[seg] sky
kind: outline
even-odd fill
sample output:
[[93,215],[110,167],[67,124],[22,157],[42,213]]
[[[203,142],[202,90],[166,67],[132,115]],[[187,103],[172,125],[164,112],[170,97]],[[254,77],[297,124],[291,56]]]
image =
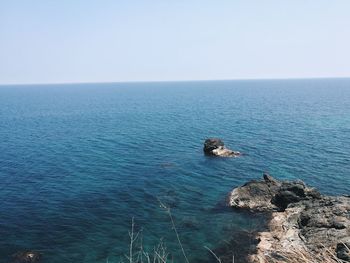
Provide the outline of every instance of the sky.
[[0,84],[51,83],[150,81],[238,79],[333,77],[350,77],[350,0],[214,0],[127,0],[123,1],[113,0],[56,0],[0,0]]

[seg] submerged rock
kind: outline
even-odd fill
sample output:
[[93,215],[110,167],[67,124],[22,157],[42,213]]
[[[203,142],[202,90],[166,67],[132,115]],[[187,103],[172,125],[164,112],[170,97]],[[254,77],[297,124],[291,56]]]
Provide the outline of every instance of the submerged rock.
[[9,262],[13,263],[37,263],[41,262],[41,255],[39,252],[33,251],[21,251],[23,252],[19,252],[14,255],[12,261]]
[[348,247],[350,232],[350,197],[341,197],[323,196],[315,189],[307,186],[301,181],[280,181],[275,179],[268,174],[264,174],[264,179],[249,182],[244,185],[233,190],[229,196],[229,205],[235,208],[268,213],[268,223],[266,231],[258,233],[256,237],[260,240],[256,252],[249,257],[249,262],[270,262],[269,259],[273,258],[282,257],[291,253],[301,254],[310,256],[315,255],[321,256],[325,253],[329,253],[333,256],[346,261],[350,259],[350,254]]
[[[231,239],[220,243],[217,247],[213,249],[214,254],[220,258],[220,262],[224,263],[247,263],[246,255],[251,254],[256,252],[256,247],[259,242],[254,235],[257,233],[242,230],[232,233]],[[210,261],[204,263],[209,263],[218,262],[218,261],[212,253],[208,251],[208,256]]]
[[241,153],[237,151],[233,151],[229,149],[226,148],[223,141],[221,139],[215,138],[210,138],[205,140],[203,150],[205,154],[214,156],[227,157],[236,157],[241,155]]

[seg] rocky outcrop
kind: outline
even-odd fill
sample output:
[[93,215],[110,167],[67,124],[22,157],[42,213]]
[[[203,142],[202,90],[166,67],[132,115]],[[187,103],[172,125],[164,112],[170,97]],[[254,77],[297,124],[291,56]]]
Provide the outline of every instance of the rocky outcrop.
[[223,141],[221,139],[215,138],[210,138],[205,140],[203,150],[206,155],[218,156],[223,157],[236,157],[241,155],[241,153],[237,151],[233,151],[229,149],[226,148]]
[[323,196],[315,189],[307,186],[301,181],[280,181],[275,179],[268,174],[264,174],[263,180],[253,181],[249,182],[242,186],[235,189],[230,193],[229,200],[229,205],[235,208],[249,210],[253,212],[263,212],[267,213],[268,221],[266,231],[260,232],[255,236],[259,241],[256,251],[249,258],[249,262],[289,262],[282,259],[289,255],[301,255],[312,258],[314,262],[327,262],[320,260],[327,257],[332,258],[337,258],[346,262],[350,260],[350,253],[349,249],[350,237],[350,198],[345,196],[341,197]]
[[12,261],[9,262],[13,263],[37,263],[41,262],[41,255],[39,252],[33,251],[21,251],[23,252],[19,252],[14,255]]

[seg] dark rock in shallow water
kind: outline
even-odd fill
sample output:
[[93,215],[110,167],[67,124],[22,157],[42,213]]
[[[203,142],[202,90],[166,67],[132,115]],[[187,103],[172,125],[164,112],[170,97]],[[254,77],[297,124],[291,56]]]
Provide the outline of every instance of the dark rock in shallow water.
[[200,224],[196,217],[190,216],[186,216],[182,218],[180,222],[180,227],[182,228],[194,230],[200,230]]
[[[221,245],[213,249],[214,254],[220,258],[220,262],[225,263],[246,263],[248,259],[247,260],[247,255],[251,254],[256,252],[256,245],[260,242],[256,238],[256,233],[247,231],[238,231],[232,234],[232,238],[228,241],[223,242]],[[217,260],[211,252],[209,252],[209,257],[213,258],[211,262],[218,262]]]
[[214,156],[227,157],[236,157],[240,155],[241,155],[240,152],[231,150],[226,148],[222,140],[217,138],[210,138],[205,140],[203,150],[205,154]]
[[23,252],[19,252],[14,255],[12,261],[9,262],[13,263],[37,263],[41,262],[41,254],[37,252],[33,251],[21,251]]
[[276,255],[286,255],[293,251],[307,255],[322,255],[328,251],[342,260],[349,260],[350,256],[347,245],[350,237],[350,197],[341,197],[323,196],[316,190],[307,186],[301,181],[280,181],[275,179],[268,174],[264,174],[264,180],[255,180],[233,190],[229,197],[229,205],[236,208],[270,213],[270,218],[266,232],[261,232],[256,236],[260,240],[255,254],[251,255],[249,262],[260,262],[263,258],[267,263],[269,257],[276,258]]

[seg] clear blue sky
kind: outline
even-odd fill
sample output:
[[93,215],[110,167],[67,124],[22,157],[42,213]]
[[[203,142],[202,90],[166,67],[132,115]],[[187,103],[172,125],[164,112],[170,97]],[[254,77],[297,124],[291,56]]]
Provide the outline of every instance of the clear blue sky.
[[101,1],[75,0],[0,0],[0,83],[41,83],[175,80],[218,79],[334,77],[350,77],[350,0],[218,0],[214,1],[198,0],[149,0]]

